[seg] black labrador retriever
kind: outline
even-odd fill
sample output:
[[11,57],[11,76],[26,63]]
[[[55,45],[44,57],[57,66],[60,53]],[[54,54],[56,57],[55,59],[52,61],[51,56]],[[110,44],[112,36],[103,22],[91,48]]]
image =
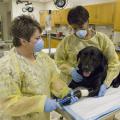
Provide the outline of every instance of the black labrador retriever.
[[[102,51],[101,51],[97,48],[92,46],[88,46],[90,47],[87,47],[83,49],[78,53],[77,58],[78,64],[78,68],[77,72],[81,75],[82,75],[83,79],[81,82],[77,83],[72,80],[70,84],[69,85],[70,88],[74,89],[78,87],[84,87],[88,89],[89,93],[88,97],[89,96],[94,96],[98,95],[98,94],[100,87],[103,83],[106,77],[107,73],[108,66],[108,62],[107,58],[103,55]],[[120,73],[117,78],[114,79],[111,85],[111,86],[116,87],[118,87],[120,84]]]

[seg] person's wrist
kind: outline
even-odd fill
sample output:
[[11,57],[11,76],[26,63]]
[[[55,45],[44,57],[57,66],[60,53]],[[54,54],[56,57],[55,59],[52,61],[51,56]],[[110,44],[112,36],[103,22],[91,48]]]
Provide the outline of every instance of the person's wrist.
[[71,89],[70,88],[69,93],[72,97],[74,95],[74,91]]
[[56,109],[57,109],[58,105],[57,107],[57,103],[56,99],[47,98],[45,102],[44,111],[46,112],[50,112]]
[[111,84],[110,82],[105,80],[103,84],[106,85],[107,88],[109,88]]
[[107,89],[108,87],[104,82],[103,86]]

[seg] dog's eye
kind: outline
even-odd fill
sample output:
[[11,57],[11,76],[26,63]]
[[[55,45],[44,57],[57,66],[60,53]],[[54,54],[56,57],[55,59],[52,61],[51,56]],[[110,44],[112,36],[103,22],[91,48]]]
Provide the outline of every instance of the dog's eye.
[[95,54],[93,51],[89,54],[92,56],[96,55]]
[[99,65],[99,60],[97,59],[93,59],[94,63],[92,64],[96,65],[94,66]]

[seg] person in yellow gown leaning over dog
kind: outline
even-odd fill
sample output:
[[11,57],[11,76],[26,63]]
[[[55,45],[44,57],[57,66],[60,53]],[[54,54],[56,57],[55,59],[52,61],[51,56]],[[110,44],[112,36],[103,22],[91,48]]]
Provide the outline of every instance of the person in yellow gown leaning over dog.
[[70,81],[70,80],[74,80],[75,82],[79,82],[83,80],[83,79],[82,75],[78,74],[76,68],[77,70],[77,55],[79,51],[88,46],[92,46],[96,47],[101,50],[108,60],[108,67],[106,79],[105,78],[104,84],[101,85],[100,90],[98,96],[104,96],[108,87],[109,87],[113,79],[117,77],[120,71],[120,63],[118,57],[116,53],[115,48],[111,40],[103,33],[94,31],[95,30],[89,29],[89,14],[87,10],[83,7],[81,6],[77,6],[77,7],[70,9],[70,11],[68,13],[68,17],[67,17],[69,25],[71,25],[74,31],[74,33],[70,35],[65,37],[59,45],[56,51],[55,60],[58,66],[61,70],[61,75],[68,85]]

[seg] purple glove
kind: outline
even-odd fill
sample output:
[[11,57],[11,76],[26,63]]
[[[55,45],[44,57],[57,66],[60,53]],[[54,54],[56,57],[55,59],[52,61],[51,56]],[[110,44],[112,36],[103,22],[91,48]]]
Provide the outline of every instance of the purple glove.
[[46,112],[51,112],[57,109],[58,107],[58,105],[55,99],[53,99],[47,98],[45,103],[44,110]]
[[99,97],[100,97],[104,96],[107,90],[107,86],[104,84],[102,84],[99,91],[98,96]]

